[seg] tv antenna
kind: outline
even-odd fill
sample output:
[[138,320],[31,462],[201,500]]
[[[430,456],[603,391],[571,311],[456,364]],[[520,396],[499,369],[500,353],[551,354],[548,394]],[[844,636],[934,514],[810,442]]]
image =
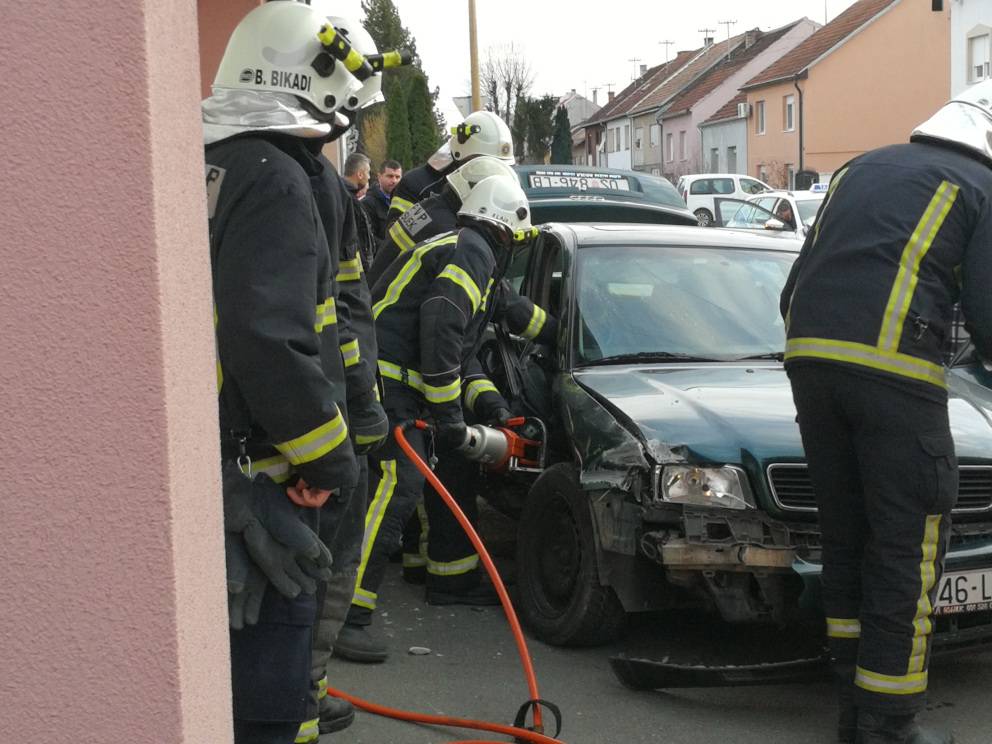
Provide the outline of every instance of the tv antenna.
[[667,64],[669,60],[669,48],[674,45],[675,42],[671,40],[664,40],[658,42],[659,45],[663,45],[665,48],[665,63]]
[[717,25],[723,25],[726,27],[727,35],[727,56],[729,59],[730,51],[730,47],[729,43],[730,37],[730,30],[731,26],[736,25],[737,21],[735,20],[728,20],[726,21],[719,21]]
[[635,80],[640,76],[639,72],[639,68],[637,67],[637,63],[641,62],[641,58],[635,58],[629,58],[627,62],[634,63],[636,72],[638,73],[631,77],[631,80]]

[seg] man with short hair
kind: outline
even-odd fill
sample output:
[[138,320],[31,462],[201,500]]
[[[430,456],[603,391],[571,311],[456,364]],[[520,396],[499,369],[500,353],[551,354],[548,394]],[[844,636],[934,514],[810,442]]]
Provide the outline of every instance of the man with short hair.
[[343,178],[348,182],[353,196],[357,199],[361,199],[365,194],[368,187],[370,176],[370,169],[371,161],[367,156],[358,152],[349,155],[345,162]]
[[401,164],[397,160],[388,159],[381,162],[377,180],[371,183],[367,193],[361,201],[370,222],[373,233],[378,241],[382,241],[385,237],[386,217],[390,207],[392,192],[401,179],[403,173]]

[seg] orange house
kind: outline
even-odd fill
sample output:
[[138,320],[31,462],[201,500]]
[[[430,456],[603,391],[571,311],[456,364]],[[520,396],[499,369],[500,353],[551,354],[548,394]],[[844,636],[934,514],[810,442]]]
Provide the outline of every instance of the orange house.
[[879,146],[907,141],[912,128],[931,114],[950,97],[950,10],[933,10],[933,4],[919,0],[859,0],[741,88],[748,102],[748,173],[774,186],[794,189],[796,173],[814,170],[823,181],[850,158]]

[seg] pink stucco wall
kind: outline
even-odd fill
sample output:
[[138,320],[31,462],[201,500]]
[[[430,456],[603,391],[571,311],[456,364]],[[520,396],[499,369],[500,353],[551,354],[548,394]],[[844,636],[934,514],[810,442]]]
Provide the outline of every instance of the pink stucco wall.
[[950,97],[950,3],[945,3],[943,12],[933,12],[931,3],[902,0],[834,53],[812,68],[806,85],[806,128],[804,134],[807,166],[822,173],[831,173],[853,156],[874,148],[898,142],[906,142],[913,127],[927,118]]
[[76,744],[199,744],[230,741],[230,703],[208,257],[198,108],[199,80],[195,1],[117,0],[56,2],[5,5],[0,44],[9,72],[0,77],[0,97],[4,102],[4,176],[0,181],[3,215],[0,382],[0,475],[4,493],[0,527],[0,596],[4,631],[0,636],[0,741],[70,741]]
[[[752,114],[747,120],[748,134],[747,146],[748,174],[757,178],[759,166],[763,165],[768,175],[768,183],[774,187],[786,187],[786,168],[790,163],[798,169],[799,158],[798,121],[798,93],[791,82],[771,85],[747,92],[747,99],[751,106]],[[783,120],[784,97],[793,95],[796,101],[795,128],[789,132],[785,130]],[[759,101],[765,101],[765,134],[757,134],[757,105]]]

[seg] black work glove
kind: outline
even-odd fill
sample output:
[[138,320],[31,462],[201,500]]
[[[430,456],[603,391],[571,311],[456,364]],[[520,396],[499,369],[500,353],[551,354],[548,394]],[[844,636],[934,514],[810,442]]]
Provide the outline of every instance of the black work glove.
[[438,451],[453,451],[464,445],[468,436],[468,430],[463,420],[439,421],[435,426],[435,439]]
[[496,426],[507,426],[508,422],[514,417],[511,411],[504,407],[498,407],[491,412],[487,422],[489,425]]
[[318,581],[327,581],[331,576],[332,555],[314,531],[301,520],[301,509],[291,502],[283,489],[263,473],[250,479],[242,474],[236,463],[232,461],[225,464],[223,478],[225,532],[241,536],[245,550],[253,562],[280,593],[294,599],[301,591],[310,595],[316,591]]
[[255,625],[258,621],[262,602],[268,582],[265,576],[251,560],[245,547],[243,537],[240,533],[226,532],[225,537],[229,620],[230,628],[241,631],[246,625]]
[[373,451],[382,445],[388,437],[389,429],[387,416],[373,389],[348,400],[347,405],[349,420],[349,426],[354,448],[357,455],[362,455]]

